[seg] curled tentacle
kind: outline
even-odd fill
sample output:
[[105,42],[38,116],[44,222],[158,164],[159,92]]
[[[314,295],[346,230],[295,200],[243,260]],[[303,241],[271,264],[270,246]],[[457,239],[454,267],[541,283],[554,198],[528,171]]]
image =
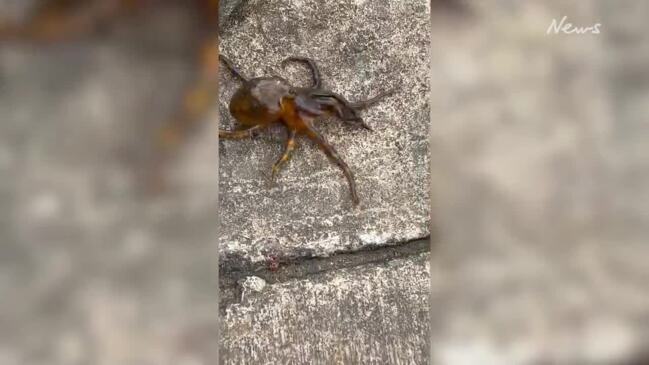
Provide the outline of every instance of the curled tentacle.
[[248,81],[248,80],[233,64],[228,58],[220,54],[219,53],[219,58],[221,62],[223,62],[226,67],[234,76],[244,83]]
[[300,57],[295,56],[291,57],[287,57],[281,64],[284,68],[288,62],[293,61],[305,63],[309,66],[310,70],[311,70],[313,83],[312,88],[316,89],[320,89],[322,84],[319,70],[314,60],[306,57]]

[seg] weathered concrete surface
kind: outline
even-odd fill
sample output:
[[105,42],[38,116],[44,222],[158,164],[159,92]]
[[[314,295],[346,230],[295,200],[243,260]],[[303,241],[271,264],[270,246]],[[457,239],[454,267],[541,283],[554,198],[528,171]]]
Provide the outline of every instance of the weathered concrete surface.
[[[432,58],[433,68],[432,139],[431,144],[434,214],[441,237],[433,256],[435,298],[431,303],[434,315],[432,344],[439,364],[598,364],[625,363],[647,348],[649,336],[649,270],[648,149],[649,123],[649,28],[645,15],[649,13],[649,3],[641,1],[564,2],[559,0],[539,2],[471,2],[466,17],[434,17]],[[546,35],[546,31],[555,17],[559,22],[564,15],[576,26],[602,25],[600,35]],[[648,363],[638,356],[635,363]]]
[[217,335],[216,202],[217,161],[216,122],[205,126],[176,152],[175,159],[166,164],[168,190],[156,196],[141,196],[142,179],[157,129],[168,119],[195,66],[192,61],[193,27],[186,12],[172,8],[149,12],[146,17],[120,23],[102,37],[44,47],[11,44],[0,44],[0,221],[0,364],[216,364]]
[[428,356],[427,340],[428,330],[428,302],[430,285],[426,253],[404,259],[340,270],[266,286],[259,285],[260,279],[251,278],[245,281],[242,303],[231,305],[224,316],[224,331],[222,355],[225,364],[425,364]]
[[418,255],[430,251],[430,239],[424,239],[407,242],[397,245],[392,245],[372,250],[355,251],[346,253],[340,253],[327,257],[319,257],[288,262],[283,262],[272,270],[266,267],[249,270],[239,270],[235,268],[231,270],[221,272],[219,279],[221,285],[219,293],[220,303],[220,308],[222,312],[230,305],[239,301],[242,289],[241,282],[251,275],[255,275],[270,284],[309,277],[320,273],[360,266],[386,262],[390,260],[395,260]]
[[[317,60],[326,86],[352,100],[367,98],[393,87],[399,87],[399,93],[363,113],[366,122],[375,129],[374,133],[351,127],[331,118],[316,124],[354,171],[361,201],[360,209],[352,209],[347,184],[340,171],[307,138],[300,138],[293,158],[278,178],[278,185],[273,187],[267,182],[270,168],[284,148],[284,132],[280,126],[263,133],[254,140],[220,141],[220,195],[221,217],[220,249],[226,263],[234,258],[255,262],[262,261],[270,254],[286,257],[322,256],[336,251],[356,249],[428,236],[429,230],[427,181],[428,71],[427,55],[429,8],[425,0],[356,1],[323,0],[277,0],[273,1],[249,1],[241,8],[240,17],[222,34],[221,49],[248,77],[275,74],[283,75],[296,84],[305,85],[311,80],[302,65],[289,66],[283,71],[279,65],[284,58],[293,55],[307,56]],[[228,100],[238,85],[225,71],[221,74],[221,128],[234,128],[235,124],[227,109]]]
[[221,0],[219,3],[219,28],[221,31],[225,29],[230,26],[233,19],[238,15],[237,12],[245,2],[245,0]]

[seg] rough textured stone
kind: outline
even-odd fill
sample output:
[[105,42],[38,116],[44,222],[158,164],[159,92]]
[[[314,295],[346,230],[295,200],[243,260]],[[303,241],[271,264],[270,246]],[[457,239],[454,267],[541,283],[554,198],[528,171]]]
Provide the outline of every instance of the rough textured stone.
[[237,11],[245,2],[245,0],[221,0],[219,3],[219,28],[222,30],[226,29],[227,27],[231,25],[231,19],[237,15]]
[[[222,35],[221,50],[248,77],[276,74],[285,76],[296,85],[306,85],[310,79],[303,65],[290,65],[283,71],[279,65],[284,58],[294,55],[308,56],[318,61],[325,85],[353,101],[370,97],[393,87],[400,88],[397,94],[363,112],[363,116],[374,132],[354,128],[334,119],[321,120],[316,126],[336,148],[355,173],[361,204],[358,209],[352,209],[347,183],[338,168],[306,138],[300,138],[293,158],[278,178],[278,186],[272,187],[267,178],[270,168],[283,149],[285,132],[279,127],[263,132],[254,140],[220,141],[220,160],[221,252],[228,258],[236,257],[252,262],[262,261],[270,253],[283,257],[323,256],[336,251],[357,249],[424,237],[429,234],[427,181],[428,83],[427,53],[429,8],[426,0],[361,1],[315,0],[277,0],[273,1],[249,1],[240,9],[241,17]],[[221,80],[221,128],[234,128],[235,124],[227,109],[228,100],[238,85],[225,71]]]
[[[432,305],[434,315],[432,344],[439,363],[470,364],[579,364],[626,362],[647,346],[649,295],[647,288],[649,246],[647,242],[649,224],[647,170],[647,119],[649,27],[642,14],[647,14],[649,4],[641,1],[610,2],[606,1],[475,2],[468,7],[466,16],[434,17],[432,63],[432,173],[435,221],[442,235],[434,253],[433,276],[437,288]],[[553,19],[565,16],[578,27],[602,23],[601,34],[545,34]]]
[[224,331],[222,355],[226,364],[339,364],[424,364],[427,358],[429,280],[427,254],[421,254],[410,258],[340,270],[267,286],[259,293],[247,294],[241,303],[230,305],[224,317]]

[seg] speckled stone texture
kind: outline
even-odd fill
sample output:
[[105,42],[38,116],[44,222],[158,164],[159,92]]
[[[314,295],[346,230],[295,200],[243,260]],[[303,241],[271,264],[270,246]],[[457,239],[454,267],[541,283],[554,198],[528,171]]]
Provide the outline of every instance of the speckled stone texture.
[[264,287],[259,291],[247,291],[241,302],[230,306],[224,317],[223,356],[227,364],[343,364],[425,364],[428,357],[426,334],[428,330],[428,303],[430,284],[428,270],[428,254],[422,254],[404,259],[394,260],[384,264],[374,264],[339,270],[311,276],[307,279],[293,280]]
[[[285,70],[280,67],[281,60],[293,55],[307,56],[317,60],[326,86],[353,101],[370,97],[382,91],[397,87],[399,93],[361,113],[365,120],[376,131],[372,132],[352,127],[334,119],[323,119],[316,126],[338,151],[355,174],[361,205],[352,209],[347,183],[340,172],[313,143],[302,137],[291,161],[278,177],[277,186],[272,187],[268,180],[271,166],[284,149],[285,131],[279,126],[263,132],[254,140],[220,141],[220,161],[221,253],[227,263],[231,258],[256,263],[273,254],[282,257],[325,256],[337,251],[347,251],[401,242],[427,236],[429,232],[428,187],[428,44],[429,8],[426,0],[361,1],[315,0],[275,0],[271,1],[248,1],[239,10],[239,16],[222,35],[221,50],[248,77],[276,74],[287,78],[296,85],[308,85],[310,77],[303,65],[289,65]],[[236,126],[227,109],[229,99],[238,85],[228,73],[221,72],[221,128],[231,129]]]
[[[645,1],[591,1],[569,2],[558,0],[538,2],[524,1],[467,2],[464,14],[434,16],[432,38],[432,137],[431,144],[434,215],[442,236],[433,253],[432,275],[436,288],[431,307],[434,317],[431,341],[438,364],[603,364],[647,363],[646,353],[649,330],[649,267],[648,150],[649,42],[649,4]],[[560,21],[564,15],[572,25],[587,27],[601,22],[601,34],[545,34],[553,19]]]

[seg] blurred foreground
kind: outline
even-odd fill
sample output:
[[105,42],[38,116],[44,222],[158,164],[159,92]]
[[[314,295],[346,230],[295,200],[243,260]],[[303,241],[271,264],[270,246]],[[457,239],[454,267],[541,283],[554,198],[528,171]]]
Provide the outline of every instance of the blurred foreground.
[[165,6],[150,10],[145,17],[119,19],[100,35],[90,35],[52,45],[31,45],[20,41],[0,44],[0,151],[0,263],[0,364],[152,364],[215,363],[217,346],[217,209],[218,159],[216,118],[211,116],[184,139],[163,162],[156,158],[160,153],[156,138],[179,104],[183,90],[195,73],[194,57],[200,31],[189,8],[182,6]]

